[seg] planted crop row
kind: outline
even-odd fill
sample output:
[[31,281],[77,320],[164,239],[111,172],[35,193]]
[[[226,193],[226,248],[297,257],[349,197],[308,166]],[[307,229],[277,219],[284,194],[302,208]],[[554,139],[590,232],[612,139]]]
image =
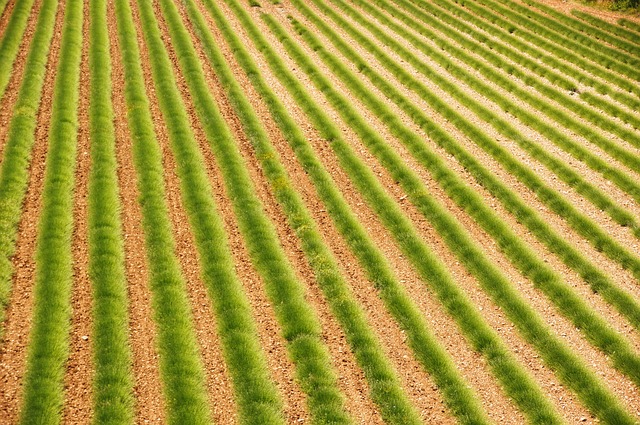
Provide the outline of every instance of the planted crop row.
[[[246,243],[251,258],[263,280],[287,344],[287,349],[296,369],[296,377],[307,398],[307,402],[312,418],[320,422],[335,423],[351,423],[344,407],[344,397],[338,388],[337,379],[328,350],[323,341],[321,327],[315,312],[304,297],[304,288],[296,278],[294,270],[278,240],[274,226],[267,216],[230,129],[221,114],[205,80],[202,68],[188,33],[182,24],[175,5],[169,1],[160,1],[178,57],[179,63],[210,146],[218,162],[239,226],[240,231]],[[190,174],[193,185],[185,178],[183,189],[188,198],[197,196],[207,179],[202,159],[188,121],[187,114],[171,70],[171,64],[155,24],[151,4],[141,0],[140,6],[144,23],[158,90],[161,94],[160,105],[163,110],[179,167]],[[194,212],[204,208],[201,201],[186,207]],[[255,423],[256,417],[247,416],[246,420]],[[187,159],[200,157],[197,162]]]
[[576,10],[572,10],[572,14],[582,20],[594,26],[604,30],[626,40],[627,42],[631,42],[637,45],[640,44],[640,40],[635,32],[627,30],[618,25],[612,24],[599,18],[587,13]]
[[[518,328],[525,339],[535,347],[549,366],[559,374],[566,384],[573,389],[593,413],[603,420],[617,420],[625,422],[631,419],[621,406],[610,408],[618,403],[593,373],[587,369],[583,362],[551,332],[538,315],[518,293],[507,279],[485,255],[481,248],[474,242],[458,221],[428,194],[420,180],[378,134],[373,131],[356,111],[347,98],[335,91],[330,83],[319,71],[312,62],[286,34],[282,27],[269,15],[262,16],[289,54],[357,134],[368,149],[387,168],[394,180],[398,181],[421,212],[431,223],[451,250],[465,266],[470,273],[476,277],[483,288]],[[426,244],[418,237],[414,227],[368,169],[360,162],[360,174],[351,173],[352,179],[370,205],[393,234],[398,243],[417,269],[435,257]],[[539,421],[543,423],[554,419],[538,416],[543,412],[547,415],[551,414],[550,405],[545,405],[543,397],[535,401],[541,405],[535,406],[531,398],[521,399],[522,394],[502,382],[516,402],[532,422]],[[454,284],[441,263],[428,264],[433,280],[437,280],[440,286],[445,279]],[[626,357],[626,372],[633,376],[634,357]],[[602,391],[599,397],[593,397],[594,391]],[[600,396],[608,399],[603,405]]]
[[[610,303],[616,307],[636,328],[640,328],[640,307],[633,297],[618,288],[612,281],[546,224],[539,215],[458,144],[456,140],[431,120],[428,116],[394,88],[380,75],[371,69],[365,60],[343,40],[337,37],[330,28],[308,8],[296,1],[295,4],[305,17],[315,24],[342,53],[354,63],[361,73],[367,77],[386,97],[397,105],[440,146],[453,156],[488,190],[523,224],[544,244],[553,252],[557,254],[567,266],[573,269]],[[466,188],[458,189],[458,181],[437,156],[420,140],[404,134],[399,138],[418,161],[422,164],[461,207],[467,209],[470,214],[479,214],[477,221],[491,223],[487,231],[499,222],[481,213],[483,203],[475,202],[472,193],[462,198],[457,192],[469,192]],[[417,92],[437,109],[445,113],[445,117],[455,124],[461,121],[462,117],[422,86],[416,84]],[[468,126],[475,131],[469,135],[483,144],[498,150],[497,160],[508,155],[478,129]],[[399,65],[389,68],[400,81],[412,82],[412,77]],[[526,263],[527,253],[525,248],[517,248],[521,253],[513,252],[514,258],[519,258]],[[510,237],[505,241],[503,236],[497,238],[502,249],[507,248]],[[391,63],[390,59],[373,50],[381,61]],[[522,264],[522,268],[532,271],[538,269],[539,265],[535,267]],[[366,91],[360,90],[363,97],[367,97]],[[522,245],[516,237],[514,244]],[[374,112],[385,108],[375,107]]]
[[[542,202],[563,218],[580,234],[592,243],[597,249],[605,252],[608,256],[633,272],[636,278],[640,279],[640,260],[632,253],[614,240],[595,223],[575,208],[558,193],[547,187],[538,176],[529,169],[523,166],[506,150],[493,142],[488,143],[488,139],[468,125],[465,119],[456,113],[437,97],[428,95],[428,91],[419,83],[413,83],[412,89],[422,88],[419,94],[426,96],[431,104],[440,106],[433,108],[442,111],[452,111],[448,114],[454,124],[463,131],[473,131],[469,134],[472,140],[481,142],[479,145],[506,167],[509,172],[513,174],[536,194]],[[378,52],[378,57],[382,57],[381,64],[399,75],[398,64],[394,64],[390,59],[383,57],[380,49],[373,43],[357,31],[338,15],[322,3],[315,1],[317,5],[361,44],[371,52]],[[423,63],[419,63],[422,68],[422,74],[432,79],[438,79],[440,83],[448,92],[454,93],[462,100],[462,104],[479,109],[482,107],[475,100],[465,96],[456,86],[435,74]],[[404,60],[415,62],[415,57],[392,40],[387,40],[397,53],[402,54]],[[519,142],[524,139],[518,136],[518,132],[511,132],[507,136]],[[349,8],[355,19],[363,17],[353,9]],[[509,129],[510,124],[502,120],[502,125]],[[415,81],[411,79],[405,79],[404,83]],[[640,233],[636,228],[636,236]],[[344,3],[340,5],[346,7]]]
[[[531,18],[532,13],[530,9],[522,8],[527,12],[526,16],[505,7],[498,3],[491,0],[478,0],[478,3],[490,9],[491,11],[499,13],[515,24],[520,25],[541,36],[551,41],[554,46],[562,46],[575,52],[587,59],[615,71],[636,81],[640,79],[640,72],[635,65],[622,62],[619,58],[613,57],[605,53],[601,53],[569,38],[559,34],[547,28],[552,28],[556,26],[553,20],[548,19],[543,23],[536,23]],[[523,34],[519,29],[513,33],[522,38]],[[507,3],[510,7],[514,5],[513,3]],[[459,3],[464,0],[453,0]]]
[[[53,32],[57,2],[53,0],[44,0],[38,18],[38,24],[26,63],[25,72],[9,126],[8,134],[4,149],[4,155],[0,166],[0,323],[4,323],[4,310],[10,294],[13,269],[11,258],[15,250],[16,234],[22,210],[29,174],[28,169],[35,137],[36,120],[43,88],[48,53]],[[3,328],[0,324],[0,336]]]
[[[331,177],[314,154],[300,129],[270,88],[262,78],[257,67],[216,6],[209,2],[208,7],[254,86],[267,103],[276,121],[314,183],[320,196],[341,233],[378,289],[387,307],[405,331],[417,357],[433,375],[444,395],[445,401],[463,422],[485,423],[486,419],[474,395],[468,388],[445,351],[430,332],[416,305],[412,302],[393,275],[385,259],[367,235],[337,189]],[[362,311],[352,298],[334,257],[323,242],[316,226],[298,194],[294,189],[263,128],[219,52],[204,25],[198,21],[197,10],[190,13],[207,48],[208,55],[224,85],[254,147],[269,181],[292,226],[302,241],[302,246],[333,309],[344,329],[352,349],[368,380],[373,400],[380,406],[382,416],[391,422],[407,423],[417,421],[416,416],[409,407],[398,381],[373,332],[367,324]]]
[[[528,0],[523,3],[540,10],[550,17],[535,12],[530,8],[526,9],[522,6],[509,1],[502,0],[513,9],[522,12],[526,10],[526,14],[529,18],[537,21],[549,28],[553,28],[555,31],[594,49],[602,52],[631,65],[636,65],[640,64],[638,57],[640,54],[640,47],[635,44],[611,35],[594,26],[585,24],[585,23],[566,14],[560,13],[548,6],[532,0]],[[610,47],[606,43],[626,51],[622,52]],[[573,12],[579,14],[582,12]]]
[[94,405],[94,424],[133,424],[133,383],[131,366],[132,358],[128,335],[129,330],[127,293],[122,236],[122,224],[120,218],[120,205],[114,135],[111,74],[111,61],[106,17],[107,9],[105,0],[91,0],[90,5],[90,43],[89,48],[90,94],[89,115],[90,119],[91,167],[89,182],[89,272],[93,287],[93,344],[95,372],[93,389]]
[[133,159],[137,174],[137,184],[139,192],[151,294],[153,315],[157,331],[155,338],[166,405],[168,422],[175,424],[201,424],[210,423],[208,403],[204,387],[204,374],[191,318],[191,311],[185,289],[185,283],[175,253],[176,247],[171,228],[165,197],[164,173],[161,154],[155,135],[142,73],[136,33],[128,0],[117,0],[115,4],[118,37],[124,71],[126,111],[132,142]]
[[[573,93],[578,90],[573,84],[559,76],[548,74],[548,70],[512,49],[494,42],[490,47],[482,43],[473,41],[461,35],[456,27],[442,25],[409,2],[402,0],[393,0],[410,14],[406,14],[386,2],[374,2],[379,7],[390,12],[408,26],[438,45],[442,49],[449,52],[486,76],[492,75],[492,81],[504,89],[528,103],[562,125],[584,135],[589,135],[591,131],[585,126],[579,124],[565,112],[526,90],[522,89],[519,85],[503,75],[497,75],[494,70],[482,62],[464,53],[468,51],[481,56],[494,67],[502,69],[507,75],[519,78],[526,86],[535,88],[540,94],[555,101],[579,116],[606,131],[617,136],[635,146],[640,148],[640,137],[634,132],[628,130],[615,121],[603,116],[602,112],[614,111],[615,115],[626,118],[640,128],[640,119],[630,114],[626,114],[617,107],[608,102],[599,102],[595,104],[599,111],[594,111],[565,93],[543,82],[538,78],[528,74],[495,53],[495,51],[551,80],[562,82],[565,90]],[[442,34],[450,38],[463,47],[463,49],[456,48],[430,29],[435,28]],[[401,33],[413,43],[425,44],[406,31]],[[395,27],[389,20],[384,21]],[[421,23],[416,18],[420,19]]]
[[[615,358],[619,368],[640,384],[640,377],[636,370],[640,366],[640,362],[628,342],[613,331],[603,319],[586,306],[577,294],[571,290],[561,278],[526,246],[475,192],[467,186],[431,151],[422,147],[420,159],[447,193],[460,207],[464,209],[497,241],[500,247],[514,265],[551,299],[561,312],[583,331],[592,342],[607,354]],[[313,50],[317,52],[336,76],[343,80],[347,87],[383,122],[398,139],[416,147],[423,144],[421,137],[408,129],[379,98],[374,97],[359,80],[334,56],[322,48],[321,44],[296,21],[294,24]],[[445,216],[432,201],[426,201],[428,195],[416,196],[411,194],[421,191],[427,193],[417,176],[411,174],[407,169],[404,174],[395,177],[405,189],[413,203],[428,216]],[[630,320],[640,327],[640,306],[627,294],[614,288],[616,304],[630,305],[634,307]],[[355,62],[361,73],[368,74],[379,82],[384,82],[383,78],[366,67],[365,61],[351,49],[342,49],[345,56]],[[444,132],[432,123],[422,127],[430,134],[439,136]],[[384,88],[384,84],[377,84],[387,97],[395,100],[401,98],[400,94]],[[402,169],[401,159],[388,157],[389,169]],[[326,25],[323,32],[330,38],[337,38]]]
[[73,225],[73,196],[75,177],[80,64],[82,48],[83,0],[69,0],[66,4],[59,63],[57,69],[52,108],[41,213],[36,244],[36,264],[34,290],[33,323],[29,338],[26,370],[23,383],[23,401],[20,420],[22,424],[44,423],[59,424],[64,396],[63,380],[69,349],[69,336],[71,325],[71,290],[73,279],[71,242]]
[[[512,37],[510,32],[502,30],[497,26],[483,20],[452,3],[440,0],[431,3],[423,2],[414,4],[412,10],[417,6],[430,14],[436,19],[441,20],[448,24],[450,28],[454,28],[469,35],[483,45],[504,55],[521,65],[526,66],[555,85],[572,92],[577,92],[573,80],[592,87],[599,93],[605,94],[634,110],[640,109],[640,102],[636,97],[613,89],[607,84],[601,82],[582,71],[573,63],[567,63],[556,56],[543,53],[540,48],[536,47]],[[635,116],[627,113],[607,99],[593,96],[589,91],[579,91],[579,96],[593,106],[602,109],[610,115],[621,119],[639,129],[640,124]],[[592,74],[605,78],[612,77],[614,81],[619,80],[623,87],[634,88],[633,84],[628,81],[602,70],[575,56],[572,62],[581,63],[583,69],[589,70]],[[546,65],[563,73],[564,75],[554,72],[532,60],[520,52],[537,59]],[[503,43],[497,42],[472,26],[483,30]],[[571,60],[572,53],[565,50],[570,55],[567,59]],[[538,42],[548,44],[543,39]]]
[[23,40],[23,35],[35,0],[16,1],[16,3],[1,39],[0,42],[0,100],[3,96],[10,78],[14,62],[18,52],[20,45]]
[[[448,57],[417,38],[401,27],[396,25],[368,3],[360,1],[355,2],[399,34],[411,41],[416,47],[443,66],[448,72],[500,106],[504,110],[517,117],[522,123],[535,129],[555,144],[603,175],[640,202],[640,185],[632,178],[601,159],[560,131],[554,128],[532,113],[510,101],[480,79],[475,77],[450,61]],[[572,119],[564,112],[522,89],[508,79],[495,73],[483,63],[461,50],[448,46],[455,54],[492,81],[513,93],[534,107],[542,111],[551,118],[579,133],[617,159],[634,169],[640,170],[640,156],[620,146],[584,125]],[[430,79],[493,126],[498,131],[510,138],[519,133],[512,125],[466,94],[456,85],[434,73],[430,66],[417,58],[413,53],[386,34],[371,21],[366,19],[355,9],[340,0],[333,1],[345,14],[352,17],[365,26],[380,41],[391,48],[423,75]],[[430,38],[436,38],[435,34],[429,34]],[[423,25],[424,31],[428,31]]]
[[[424,280],[428,282],[447,311],[457,323],[473,347],[486,358],[490,366],[510,396],[514,397],[525,411],[544,422],[555,424],[557,415],[537,386],[512,357],[497,335],[486,323],[473,304],[453,281],[444,267],[427,245],[418,237],[412,224],[401,211],[397,204],[392,201],[371,171],[355,154],[349,145],[342,137],[340,131],[314,101],[299,81],[293,76],[257,29],[253,23],[248,21],[243,23],[260,51],[264,54],[273,72],[282,82],[324,138],[330,142],[330,146],[355,185],[394,237],[402,250]],[[274,20],[266,15],[262,16],[274,29]],[[342,107],[350,107],[349,102],[341,102]],[[321,78],[315,72],[314,77]]]
[[[595,64],[579,55],[579,52],[554,42],[553,40],[549,41],[528,29],[526,20],[522,19],[514,23],[498,15],[491,10],[483,8],[474,2],[465,2],[458,0],[434,0],[438,5],[466,21],[470,22],[487,32],[541,60],[550,65],[556,67],[562,64],[570,64],[574,70],[576,65],[585,71],[601,78],[604,82],[593,79],[581,72],[576,75],[574,71],[564,72],[595,88],[603,94],[609,90],[607,83],[612,83],[629,93],[640,97],[640,89],[636,84],[612,71],[604,64]],[[625,93],[612,92],[611,96],[622,102],[627,101],[637,102],[637,99]],[[424,7],[424,2],[419,2],[419,6]],[[540,49],[547,51],[547,54],[543,54]],[[467,9],[474,13],[468,13],[464,10]],[[453,4],[457,3],[460,7]]]
[[[636,32],[640,32],[640,24],[638,24],[632,21],[623,18],[617,21],[620,25],[625,27],[631,30]],[[634,38],[638,36],[638,34],[633,34]]]

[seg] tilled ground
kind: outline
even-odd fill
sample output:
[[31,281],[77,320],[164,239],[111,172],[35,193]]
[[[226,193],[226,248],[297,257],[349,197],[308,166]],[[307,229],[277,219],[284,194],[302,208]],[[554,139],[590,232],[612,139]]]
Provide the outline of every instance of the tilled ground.
[[[273,73],[229,6],[218,3],[261,70],[262,75],[286,106],[345,199],[416,305],[493,422],[519,424],[527,420],[497,382],[485,358],[475,351],[435,295],[426,285],[345,171],[332,148]],[[456,422],[437,386],[413,354],[404,331],[394,319],[341,234],[269,110],[234,57],[228,44],[201,2],[197,2],[213,36],[266,129],[273,146],[332,253],[399,379],[404,391],[424,422],[441,424]],[[357,69],[288,1],[275,5],[263,0],[261,7],[244,6],[289,69],[304,83],[314,101],[323,107],[359,158],[372,170],[415,227],[419,236],[440,258],[459,287],[471,299],[523,368],[532,376],[567,422],[593,423],[598,421],[567,386],[546,366],[536,349],[521,336],[504,312],[498,308],[394,180],[288,54],[260,18],[261,13],[273,14],[300,46],[306,46],[289,24],[289,14],[314,31],[325,47],[357,73]],[[137,179],[124,95],[125,83],[114,2],[109,0],[107,17],[111,54],[115,136],[127,283],[136,423],[166,423],[167,415],[156,344],[156,335]],[[274,224],[280,243],[322,325],[322,339],[328,350],[348,412],[356,423],[379,424],[384,422],[378,408],[369,396],[369,385],[346,336],[318,284],[297,237],[275,197],[241,121],[213,69],[181,2],[176,4],[192,38],[209,87],[232,131],[262,206]],[[60,2],[49,56],[23,208],[12,262],[15,271],[0,344],[0,424],[18,423],[32,312],[36,246],[53,91],[66,2]],[[162,153],[166,199],[178,259],[185,281],[214,423],[229,424],[239,422],[233,386],[219,338],[214,310],[201,274],[201,265],[185,207],[167,129],[160,109],[135,1],[132,6],[146,89],[157,140]],[[283,401],[286,423],[305,423],[312,420],[274,311],[239,228],[219,165],[210,148],[182,72],[158,0],[152,3],[194,134],[202,152],[215,203],[222,218],[238,276],[247,295],[270,372]],[[92,287],[89,275],[88,224],[88,178],[91,165],[89,127],[89,12],[86,0],[84,16],[74,214],[72,315],[64,387],[65,399],[61,415],[65,423],[90,423],[93,416]],[[548,328],[575,352],[639,421],[640,389],[612,366],[612,362],[588,340],[500,251],[495,241],[456,204],[377,117],[359,102],[311,49],[303,48],[323,74],[331,78],[335,89],[350,99],[374,131],[403,157],[428,190],[460,223],[487,256],[541,316]],[[541,215],[546,222],[621,287],[640,300],[638,280],[582,238],[520,182],[440,114],[403,85],[338,26],[334,31],[350,43],[380,74],[448,132]],[[455,171],[465,183],[481,194],[497,215],[578,293],[580,297],[638,352],[640,348],[640,332],[632,325],[528,231],[460,165],[389,101],[390,109]],[[598,223],[620,245],[640,257],[639,241],[629,230],[618,225],[516,145],[407,64],[407,70],[536,172],[549,187],[563,194],[572,205]],[[640,206],[627,194],[494,104],[451,76],[432,59],[416,50],[416,56],[541,146],[572,167],[582,177],[640,218]],[[0,166],[41,1],[35,1],[7,89],[0,100]],[[639,170],[630,170],[558,124],[557,128],[640,183]],[[572,8],[593,11],[572,3],[544,0],[546,4],[568,14]],[[0,18],[0,38],[16,2],[10,0]],[[622,15],[600,10],[594,14],[612,23]],[[411,50],[412,45],[386,28],[386,33]],[[459,61],[452,60],[470,74],[483,77]],[[385,97],[363,77],[362,81],[374,94]],[[497,88],[500,93],[522,107],[524,103]],[[395,52],[382,47],[393,59],[403,62]],[[603,132],[622,147],[627,142]]]

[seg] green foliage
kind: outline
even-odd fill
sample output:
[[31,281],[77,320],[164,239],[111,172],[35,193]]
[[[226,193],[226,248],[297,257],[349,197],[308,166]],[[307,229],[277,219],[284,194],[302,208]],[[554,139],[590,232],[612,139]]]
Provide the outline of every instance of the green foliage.
[[[578,18],[609,33],[621,38],[620,42],[628,43],[636,48],[639,48],[640,40],[639,35],[620,26],[608,22],[587,13],[576,10],[572,10],[571,13]],[[628,1],[628,3],[635,3],[635,6],[630,7],[637,7],[638,3],[637,0]],[[615,37],[609,36],[611,40],[616,41]]]
[[[634,353],[628,341],[616,334],[605,321],[589,308],[581,299],[562,279],[524,244],[478,195],[462,182],[434,153],[425,147],[419,135],[409,130],[381,99],[374,97],[361,82],[334,56],[324,49],[318,40],[298,22],[294,20],[294,26],[314,51],[326,62],[328,66],[364,104],[388,126],[392,134],[402,141],[439,183],[443,189],[459,206],[465,210],[495,239],[499,246],[516,267],[536,284],[577,327],[581,329],[593,343],[613,358],[615,363],[636,382],[640,383],[640,360]],[[408,107],[409,101],[387,84],[384,78],[368,68],[366,62],[343,41],[339,43],[336,34],[307,9],[299,6],[307,17],[321,28],[322,32],[360,69],[360,73],[367,75],[382,92],[413,117],[419,116],[422,120],[413,120],[433,137],[440,138],[445,133],[414,106]],[[435,216],[445,216],[444,212],[437,213],[439,207],[424,194],[420,196],[409,197],[430,221]],[[394,176],[409,194],[424,191],[418,177],[407,171]],[[634,307],[630,319],[636,326],[640,326],[640,308],[630,295],[618,290],[614,299],[618,305],[630,305]],[[390,172],[402,168],[402,159],[385,159],[380,161],[389,163]],[[451,224],[446,223],[441,227],[445,233],[449,231]],[[380,52],[373,50],[373,54],[380,57]]]
[[89,185],[89,272],[93,287],[93,344],[95,371],[93,390],[94,404],[93,420],[95,424],[133,424],[133,383],[131,367],[132,359],[128,336],[129,331],[127,294],[121,224],[113,117],[111,74],[111,62],[106,17],[107,13],[106,0],[91,0],[90,5],[90,41],[89,56],[90,78],[90,110],[91,170]]
[[[308,398],[314,420],[329,423],[349,423],[343,404],[343,397],[338,389],[337,378],[332,366],[328,351],[322,340],[319,322],[313,311],[304,298],[304,288],[297,280],[295,273],[279,243],[275,228],[267,216],[257,195],[243,159],[236,145],[232,134],[221,114],[205,80],[203,71],[188,33],[180,21],[180,17],[173,3],[160,1],[176,49],[180,54],[178,58],[203,128],[222,172],[224,181],[252,260],[264,280],[267,292],[275,309],[290,356],[296,366],[297,376]],[[184,107],[178,104],[179,95],[176,90],[171,104],[164,105],[165,113],[170,112],[175,119],[168,117],[175,145],[181,141],[188,147],[184,141],[192,140]],[[167,67],[167,78],[170,64],[168,57],[157,52],[157,60],[162,59]],[[259,420],[247,412],[244,421],[254,423]],[[195,211],[201,207],[202,203],[197,203],[190,208]],[[207,175],[200,165],[203,179]],[[273,422],[282,419],[274,417],[269,419]],[[175,87],[175,83],[168,82],[168,86]],[[192,164],[189,169],[198,169]],[[197,145],[193,142],[193,150]]]
[[[477,401],[455,368],[454,364],[431,334],[417,307],[409,298],[391,271],[386,261],[335,187],[332,179],[314,154],[300,129],[271,89],[262,78],[257,67],[216,6],[208,3],[214,18],[226,37],[239,62],[268,106],[277,123],[315,185],[320,196],[341,233],[379,291],[388,308],[405,331],[417,356],[434,376],[452,410],[464,421],[479,423],[486,421]],[[367,324],[363,312],[353,299],[334,259],[324,242],[302,201],[292,185],[274,149],[270,146],[268,137],[238,84],[211,39],[203,25],[199,32],[207,47],[207,53],[229,95],[231,101],[242,122],[277,198],[287,215],[290,224],[302,241],[302,247],[331,306],[334,313],[342,325],[357,360],[365,372],[374,398],[379,402],[384,414],[389,410],[386,403],[398,401],[393,398],[404,397],[392,367],[382,354],[382,349],[372,330]],[[198,25],[197,13],[192,13],[193,22]],[[409,417],[398,418],[407,424]],[[257,44],[265,46],[264,39],[260,39]]]
[[144,232],[154,319],[156,323],[160,369],[167,409],[168,422],[174,424],[204,424],[210,422],[208,405],[204,385],[204,373],[193,328],[189,303],[185,289],[185,284],[175,253],[176,246],[173,237],[165,199],[165,191],[161,153],[156,139],[143,79],[136,33],[128,0],[117,0],[116,7],[118,36],[124,69],[127,115],[133,146],[133,154],[142,211],[142,224]]
[[11,259],[15,250],[15,242],[18,224],[20,219],[29,176],[28,169],[35,137],[36,120],[40,102],[46,69],[47,57],[53,32],[57,2],[53,0],[44,0],[38,18],[38,23],[30,51],[27,58],[24,77],[13,112],[4,149],[0,172],[0,337],[3,332],[4,314],[11,290],[13,270]]
[[73,192],[75,181],[76,147],[77,143],[77,115],[80,67],[82,43],[83,5],[82,0],[69,0],[66,5],[59,62],[57,68],[49,133],[49,143],[36,251],[33,324],[28,345],[27,365],[24,381],[24,393],[20,419],[21,424],[58,424],[61,420],[61,411],[64,395],[63,381],[69,348],[68,338],[70,330],[71,308],[71,289],[73,280],[71,242],[73,225]]
[[632,31],[631,35],[633,36],[633,39],[637,40],[637,38],[640,34],[634,34],[636,33],[640,33],[640,24],[638,24],[634,22],[623,18],[618,20],[618,24],[622,26],[627,28]]
[[[16,1],[14,8],[11,12],[11,16],[2,35],[0,42],[0,98],[2,98],[6,89],[20,45],[23,40],[23,35],[30,15],[34,0]],[[0,6],[0,16],[6,4],[6,2]]]
[[[593,412],[604,420],[614,420],[631,423],[632,419],[593,373],[558,338],[553,335],[537,314],[517,292],[452,216],[432,200],[403,161],[364,121],[346,99],[335,91],[329,81],[321,75],[307,56],[291,41],[273,18],[262,15],[292,57],[323,93],[369,149],[390,172],[394,179],[402,184],[408,196],[421,201],[420,209],[442,236],[449,247],[477,279],[492,298],[518,327],[523,337],[536,347],[545,360],[580,397]],[[423,277],[440,297],[451,291],[454,284],[443,265],[418,236],[408,220],[384,192],[370,170],[361,169],[357,174],[350,171],[352,179],[370,205],[396,238],[397,243]],[[519,377],[517,389],[513,384],[514,375],[506,379],[502,369],[496,367],[495,372],[508,393],[531,419],[543,423],[558,420],[552,407],[533,384],[524,389],[521,385],[526,378]],[[473,343],[481,353],[487,340]],[[475,318],[474,326],[479,334],[483,325]],[[594,398],[594,391],[601,393]]]

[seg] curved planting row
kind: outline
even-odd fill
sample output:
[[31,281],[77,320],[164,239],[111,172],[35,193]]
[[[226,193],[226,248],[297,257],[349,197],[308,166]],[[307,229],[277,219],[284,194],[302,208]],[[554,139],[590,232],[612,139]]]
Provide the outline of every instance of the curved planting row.
[[[55,0],[24,0],[11,6],[0,41],[0,102],[11,78],[21,78],[0,161],[0,330],[19,257],[30,241],[16,240],[19,222],[32,227],[22,205],[31,172],[36,123],[45,119],[51,103],[42,198],[36,232],[34,281],[15,285],[31,293],[15,295],[7,333],[13,337],[17,314],[30,314],[28,344],[0,352],[0,372],[19,379],[0,401],[21,424],[66,422],[127,424],[164,419],[171,424],[207,424],[232,418],[243,424],[282,424],[286,422],[418,424],[433,417],[468,424],[487,424],[504,417],[493,406],[507,406],[512,421],[551,424],[581,419],[613,424],[635,423],[640,373],[637,333],[640,329],[640,258],[633,245],[640,239],[640,191],[638,45],[631,23],[621,28],[576,11],[573,18],[528,0],[541,14],[510,0],[319,0],[305,1],[205,0],[67,0],[59,7]],[[75,253],[88,260],[92,334],[73,335],[83,313],[72,314],[77,267]],[[87,241],[75,236],[76,185],[86,177],[75,168],[79,155],[89,155]],[[529,127],[604,176],[591,182],[592,171],[545,150],[528,132]],[[133,249],[141,236],[144,274],[150,300],[126,278],[140,263]],[[79,370],[88,370],[92,400],[68,390]],[[88,128],[78,125],[81,83],[88,81]],[[44,76],[58,50],[54,87],[43,91]],[[68,355],[75,337],[93,357]],[[518,125],[483,104],[485,98],[514,116]],[[49,52],[58,10],[61,44]],[[28,49],[23,76],[14,76],[16,59]],[[492,136],[499,133],[520,147],[512,153]],[[611,182],[630,195],[621,201],[605,189]],[[128,240],[131,226],[140,206],[141,232]],[[561,183],[548,182],[535,171],[542,164]],[[5,356],[14,356],[15,374],[2,372]],[[610,157],[593,152],[576,134],[601,147]],[[594,219],[575,204],[604,211]],[[35,29],[29,44],[21,38],[33,20]],[[476,144],[489,158],[487,165],[472,152]],[[118,176],[134,175],[137,192]],[[76,147],[87,130],[89,151]],[[147,318],[150,322],[139,328],[131,317]],[[453,105],[438,96],[438,89],[454,99]],[[114,111],[114,102],[124,101],[125,111]],[[129,195],[138,192],[138,205],[131,205]],[[221,412],[221,406],[233,406],[238,412]],[[154,335],[135,334],[149,328]]]
[[[452,62],[447,56],[417,39],[398,26],[393,24],[393,31],[410,39],[417,48],[435,60],[451,74],[497,104],[504,110],[517,117],[522,123],[531,127],[577,159],[583,161],[591,168],[599,172],[640,202],[640,185],[633,178],[592,153],[588,148],[576,142],[566,134],[556,129],[533,113],[507,99],[486,83],[470,74],[461,67]],[[550,118],[561,123],[569,129],[578,133],[633,170],[640,170],[640,156],[631,150],[622,147],[578,121],[571,119],[569,115],[540,98],[531,95],[504,77],[495,73],[479,61],[474,59],[469,55],[457,49],[457,53],[463,57],[488,78],[510,91],[535,108],[539,108]],[[480,103],[472,100],[455,84],[436,74],[430,66],[417,58],[409,49],[404,47],[381,30],[377,25],[366,19],[356,10],[340,0],[333,1],[345,14],[355,19],[371,31],[378,40],[391,48],[425,77],[431,79],[463,104],[468,106],[478,115],[508,137],[512,138],[517,131],[505,120],[500,118]],[[387,24],[392,25],[379,13],[375,13],[367,2],[355,2]]]
[[39,16],[38,24],[26,63],[26,69],[11,119],[0,170],[0,320],[4,323],[4,311],[11,289],[11,279],[13,272],[11,257],[14,253],[17,228],[21,215],[22,205],[26,192],[29,173],[28,169],[35,137],[36,120],[42,94],[48,54],[53,33],[57,4],[56,0],[44,0]]
[[[621,355],[618,365],[636,381],[640,383],[640,376],[634,376],[638,361],[627,341],[620,339],[608,325],[585,305],[576,294],[571,292],[561,278],[530,251],[508,228],[476,194],[459,180],[433,153],[423,149],[421,163],[427,166],[432,174],[441,184],[450,197],[478,221],[481,226],[500,243],[501,248],[516,266],[548,295],[557,306],[603,350],[614,356]],[[395,136],[414,146],[420,146],[420,137],[406,128],[394,114],[386,108],[381,100],[374,97],[368,91],[337,59],[323,49],[316,39],[298,23],[294,23],[314,50],[318,52],[335,74],[340,77],[356,96],[362,100],[380,120],[386,124]],[[405,187],[410,198],[425,215],[444,217],[444,212],[438,211],[438,207],[433,205],[433,201],[424,201],[429,197],[425,194],[420,197],[410,195],[420,190],[415,189],[421,185],[416,177],[404,177],[398,174],[397,179]],[[637,325],[640,312],[637,305],[629,295],[619,290],[613,300],[616,305],[621,306],[628,302],[633,306],[630,320]],[[347,57],[357,60],[359,55],[349,50]],[[397,160],[391,166],[398,169],[402,168],[401,162]],[[361,58],[357,65],[362,71],[366,67]],[[446,223],[441,229],[453,228],[450,223]],[[616,292],[617,288],[613,286],[609,289]],[[409,171],[405,170],[404,175],[410,175]],[[432,124],[430,130],[434,129]]]

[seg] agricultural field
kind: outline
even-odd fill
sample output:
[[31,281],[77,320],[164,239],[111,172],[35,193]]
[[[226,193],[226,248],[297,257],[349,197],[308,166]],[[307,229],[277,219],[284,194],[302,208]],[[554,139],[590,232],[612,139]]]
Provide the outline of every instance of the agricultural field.
[[640,423],[640,17],[551,0],[0,0],[0,424],[407,424]]

